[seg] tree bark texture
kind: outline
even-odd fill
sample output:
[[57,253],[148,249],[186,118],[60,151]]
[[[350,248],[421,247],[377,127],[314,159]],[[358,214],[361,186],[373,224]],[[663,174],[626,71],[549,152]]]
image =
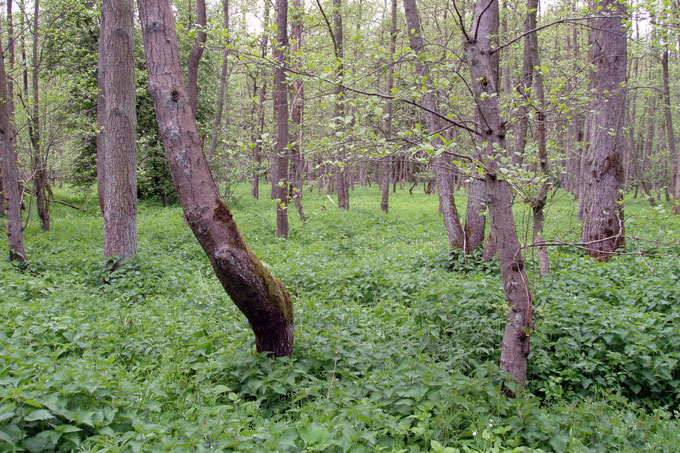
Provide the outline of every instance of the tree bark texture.
[[19,190],[18,179],[17,161],[12,138],[14,131],[10,123],[9,104],[4,58],[2,58],[2,44],[0,41],[0,148],[2,160],[2,179],[4,183],[1,202],[4,207],[6,203],[6,220],[8,240],[9,256],[11,261],[25,261],[26,257],[23,240],[21,208],[21,194]]
[[187,89],[189,98],[189,102],[195,114],[196,113],[197,105],[198,71],[199,65],[205,46],[207,35],[205,31],[206,25],[206,9],[205,0],[196,0],[196,6],[197,20],[196,25],[200,26],[197,32],[196,38],[188,59],[187,82]]
[[[472,29],[465,46],[465,54],[470,73],[471,86],[475,97],[480,120],[480,129],[483,141],[487,143],[482,156],[485,166],[485,182],[492,228],[497,250],[506,300],[509,307],[509,312],[502,345],[500,367],[511,375],[519,386],[524,387],[526,378],[527,361],[532,323],[532,300],[512,210],[512,187],[500,177],[498,160],[505,152],[505,137],[504,122],[501,117],[498,97],[497,72],[498,62],[491,58],[491,42],[490,37],[498,34],[498,0],[479,0],[475,7]],[[513,392],[508,388],[509,395]]]
[[[477,178],[472,178],[468,184],[467,191],[468,201],[466,211],[466,216],[464,228],[465,238],[465,253],[470,254],[484,242],[486,223],[486,200],[487,198],[485,181]],[[477,162],[481,162],[483,153],[482,142],[478,137],[475,137],[475,149],[473,153],[473,159]],[[492,252],[496,247],[484,247],[492,257]],[[479,124],[479,118],[477,113],[477,119]]]
[[276,63],[274,82],[274,116],[277,129],[276,137],[273,176],[272,180],[273,188],[272,193],[277,200],[276,215],[277,222],[276,237],[288,237],[289,226],[288,222],[287,195],[289,158],[288,137],[289,132],[288,123],[288,84],[286,80],[285,66],[289,43],[287,26],[288,22],[288,0],[276,0],[277,28],[277,42],[273,51],[274,59]]
[[[455,201],[453,180],[451,176],[451,165],[447,155],[442,153],[433,160],[432,164],[439,200],[439,210],[442,214],[450,248],[464,249],[466,241],[465,236],[459,217]],[[415,61],[416,79],[425,82],[425,89],[420,101],[425,109],[424,115],[428,133],[433,135],[441,132],[440,120],[437,114],[438,110],[436,97],[431,79],[428,65],[419,59]],[[423,55],[425,51],[419,14],[415,0],[403,0],[410,47],[418,56]],[[442,146],[441,139],[435,138],[431,143],[436,150]]]
[[583,196],[580,201],[583,222],[581,241],[586,244],[588,255],[606,261],[613,252],[624,244],[624,229],[623,208],[620,202],[623,177],[622,155],[624,143],[622,127],[624,119],[627,48],[626,32],[621,21],[626,17],[625,5],[615,0],[602,0],[598,3],[602,8],[600,17],[594,19],[590,42],[589,60],[594,67],[591,77],[591,88],[594,98],[589,108],[590,124],[588,140],[589,145],[582,159]]
[[103,0],[101,8],[102,24],[100,31],[101,52],[99,56],[104,73],[99,75],[103,82],[103,96],[104,102],[102,120],[98,127],[101,132],[101,147],[98,151],[98,187],[105,227],[104,244],[104,257],[117,257],[123,260],[133,257],[137,252],[137,198],[136,175],[137,154],[136,131],[137,124],[136,113],[136,92],[134,58],[134,5],[132,0]]
[[206,253],[220,282],[239,309],[245,314],[255,334],[257,350],[270,352],[275,356],[292,356],[294,315],[291,297],[284,285],[268,271],[246,243],[228,208],[221,199],[201,146],[201,140],[193,112],[190,107],[182,74],[173,15],[169,0],[141,0],[138,2],[149,77],[149,87],[154,103],[156,115],[175,186],[188,224]]

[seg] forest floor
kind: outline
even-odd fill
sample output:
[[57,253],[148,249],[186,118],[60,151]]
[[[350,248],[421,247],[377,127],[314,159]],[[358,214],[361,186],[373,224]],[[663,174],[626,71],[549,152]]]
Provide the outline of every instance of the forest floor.
[[[508,400],[500,390],[502,375],[497,366],[506,310],[498,265],[449,254],[436,196],[401,191],[391,195],[389,215],[380,212],[377,187],[351,191],[351,211],[342,213],[326,196],[304,191],[305,223],[291,210],[291,232],[289,240],[275,239],[275,206],[263,185],[261,201],[252,200],[243,185],[228,203],[250,246],[293,294],[296,320],[295,349],[292,359],[272,360],[256,354],[248,323],[226,296],[197,242],[183,221],[181,209],[145,202],[139,205],[139,256],[111,274],[102,260],[103,222],[94,193],[87,199],[57,190],[57,197],[84,208],[83,212],[53,203],[53,231],[40,233],[35,217],[25,232],[28,264],[20,267],[0,261],[0,451],[208,451],[562,451],[680,451],[680,218],[671,216],[668,204],[653,209],[644,199],[626,200],[626,233],[630,236],[625,253],[606,263],[594,262],[576,247],[550,247],[552,273],[541,279],[529,247],[528,268],[535,297],[535,328],[532,333],[527,394]],[[546,238],[570,242],[578,240],[577,207],[570,196],[559,191],[546,217]],[[518,203],[515,212],[520,225],[530,218],[530,209]],[[520,227],[521,240],[528,244],[531,233]],[[465,199],[460,193],[459,208],[464,213]]]

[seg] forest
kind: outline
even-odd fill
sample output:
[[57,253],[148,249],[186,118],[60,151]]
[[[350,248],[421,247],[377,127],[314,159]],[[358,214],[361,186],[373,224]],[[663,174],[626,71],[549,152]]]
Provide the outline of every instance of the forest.
[[680,1],[676,0],[502,0],[58,0],[0,1],[0,223],[4,258],[0,262],[0,451],[165,451],[494,452],[679,451],[680,447],[680,153],[676,146],[680,85]]

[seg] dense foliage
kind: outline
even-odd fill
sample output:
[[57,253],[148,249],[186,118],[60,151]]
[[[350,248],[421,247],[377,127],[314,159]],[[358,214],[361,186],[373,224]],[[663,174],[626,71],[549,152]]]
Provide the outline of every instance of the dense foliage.
[[[506,309],[497,264],[449,255],[434,196],[397,192],[389,216],[377,211],[378,190],[356,189],[351,213],[338,212],[325,197],[305,192],[306,224],[293,219],[289,241],[274,239],[274,202],[252,200],[241,185],[232,201],[234,213],[256,253],[286,284],[296,300],[296,344],[293,359],[272,360],[256,355],[248,326],[215,279],[207,259],[182,220],[181,210],[148,203],[140,204],[139,257],[111,273],[101,261],[103,226],[95,198],[66,200],[87,208],[86,212],[56,205],[53,232],[40,234],[36,220],[26,230],[28,265],[0,264],[0,342],[0,450],[168,451],[172,450],[323,451],[677,451],[680,447],[680,330],[677,249],[629,240],[629,253],[604,264],[596,263],[572,247],[550,249],[554,272],[543,279],[533,274],[536,310],[527,394],[510,400],[499,390],[502,376],[496,364]],[[626,210],[635,221],[627,228],[630,235],[655,238],[661,230],[668,242],[677,242],[678,219],[631,199]],[[562,193],[548,213],[549,237],[574,238],[574,203]],[[645,255],[636,254],[638,246],[651,251]]]

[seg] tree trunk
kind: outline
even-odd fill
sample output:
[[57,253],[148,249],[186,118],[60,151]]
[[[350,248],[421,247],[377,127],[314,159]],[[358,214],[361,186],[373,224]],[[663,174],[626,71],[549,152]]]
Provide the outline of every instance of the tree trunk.
[[[484,242],[486,222],[486,215],[483,213],[486,209],[486,185],[484,180],[474,177],[468,184],[467,193],[468,199],[464,229],[465,235],[465,253],[469,255]],[[483,153],[482,142],[479,137],[475,137],[475,149],[473,153],[473,159],[477,162],[481,162]],[[485,246],[485,251],[488,250],[487,254],[491,254],[492,250],[495,251],[495,248],[489,248]],[[477,113],[477,120],[479,123],[479,118]]]
[[276,63],[274,83],[274,116],[277,129],[274,164],[272,181],[273,187],[272,194],[278,199],[276,211],[277,224],[276,237],[282,237],[287,238],[289,229],[287,206],[288,202],[287,195],[289,158],[288,139],[288,86],[285,73],[286,55],[288,47],[288,33],[287,28],[288,4],[287,0],[276,0],[277,28],[277,44],[274,48],[273,55]]
[[39,0],[35,0],[34,5],[33,30],[32,81],[33,111],[29,129],[29,133],[33,150],[33,180],[34,190],[36,194],[36,202],[38,215],[41,221],[41,229],[44,231],[50,231],[49,199],[47,193],[47,154],[43,155],[41,151],[40,110],[39,109],[39,49]]
[[[226,44],[222,54],[222,58],[219,95],[218,102],[213,127],[213,132],[207,153],[208,160],[212,159],[212,158],[216,149],[218,140],[220,127],[222,123],[222,118],[228,82],[229,67],[228,69],[229,46],[230,38],[228,37],[229,31],[229,0],[223,0],[223,23],[224,31],[227,33]],[[252,195],[256,198],[258,196]]]
[[273,356],[291,356],[293,351],[293,337],[294,315],[291,297],[282,282],[272,276],[246,243],[229,210],[220,197],[201,146],[201,140],[193,112],[190,108],[182,74],[173,15],[169,0],[138,0],[149,78],[149,87],[154,103],[158,123],[176,189],[188,223],[210,260],[216,275],[231,298],[248,319],[255,334],[257,351],[269,351]]
[[[581,185],[582,176],[581,171],[581,161],[583,152],[584,128],[585,127],[582,113],[576,112],[571,122],[571,128],[570,135],[574,144],[573,151],[570,156],[571,166],[571,178],[570,191],[575,198],[579,198],[579,193]],[[578,55],[579,57],[578,26],[574,25],[572,30],[573,44],[573,69],[575,74],[579,70]]]
[[[303,127],[304,109],[304,81],[298,77],[293,84],[293,95],[292,118],[295,128],[296,139],[294,145],[291,150],[293,161],[290,168],[291,173],[290,182],[289,198],[293,200],[301,220],[305,220],[302,203],[303,187],[304,156],[302,150],[304,131]],[[302,0],[294,0],[294,11],[293,22],[291,26],[291,32],[293,41],[291,54],[295,55],[294,66],[296,69],[301,70],[302,66],[299,55],[302,48],[304,5]]]
[[[335,113],[336,130],[343,136],[345,129],[345,99],[346,95],[344,87],[344,45],[343,32],[342,9],[342,0],[333,0],[333,19],[334,23],[332,33],[334,37],[334,45],[337,68],[337,75],[338,85],[336,90]],[[337,160],[342,164],[335,169],[335,183],[338,200],[338,207],[345,210],[349,210],[348,173],[349,165],[344,145],[340,144],[340,149]]]
[[132,0],[103,0],[101,8],[101,24],[100,33],[101,51],[99,68],[106,68],[99,78],[103,80],[103,95],[104,101],[102,121],[97,127],[101,132],[101,147],[98,151],[98,187],[105,227],[104,244],[104,256],[119,258],[123,260],[133,257],[137,252],[137,198],[136,176],[137,154],[136,131],[136,94],[134,56],[134,5]]
[[[533,224],[533,239],[535,243],[541,244],[543,240],[544,209],[546,204],[549,187],[549,165],[546,141],[546,126],[545,109],[546,109],[543,78],[539,54],[538,39],[537,32],[526,35],[525,45],[529,50],[530,66],[533,72],[534,90],[537,107],[536,117],[537,123],[536,137],[537,145],[537,153],[540,175],[546,179],[540,184],[535,198],[532,202]],[[550,267],[548,252],[544,245],[536,245],[541,276],[549,273]],[[539,5],[539,0],[529,0],[527,6],[528,10],[527,17],[530,26],[529,31],[537,28],[536,16]]]
[[[530,336],[532,325],[532,299],[512,211],[512,188],[507,182],[500,178],[498,161],[505,147],[505,137],[504,122],[500,115],[497,75],[498,61],[492,58],[490,37],[498,35],[498,0],[479,0],[475,6],[472,30],[474,34],[468,38],[465,44],[465,53],[470,73],[470,83],[474,94],[481,123],[479,129],[482,133],[482,139],[487,145],[483,151],[483,159],[486,164],[485,171],[485,181],[492,227],[504,286],[505,295],[509,310],[502,346],[500,364],[501,368],[509,373],[521,388],[525,385]],[[508,394],[513,395],[512,388],[507,388]]]
[[584,155],[583,170],[583,196],[580,201],[583,215],[583,225],[581,235],[581,241],[586,244],[588,255],[606,261],[613,252],[624,244],[624,224],[620,190],[622,186],[623,172],[621,157],[623,146],[623,137],[622,126],[624,117],[627,49],[627,36],[621,20],[626,17],[624,5],[614,0],[601,0],[601,16],[593,20],[589,59],[595,70],[591,73],[591,88],[595,98],[589,107],[590,123],[589,146]]
[[656,124],[655,119],[656,103],[656,99],[652,99],[649,110],[647,113],[647,120],[645,129],[646,133],[646,139],[644,140],[644,144],[641,163],[642,167],[639,177],[639,182],[651,206],[656,206],[656,202],[654,199],[652,192],[652,178],[650,172],[652,154],[654,149]]
[[535,34],[530,32],[536,28],[536,11],[531,9],[532,0],[529,0],[527,15],[524,22],[523,32],[525,32],[522,65],[522,77],[517,88],[522,98],[516,112],[517,122],[515,127],[514,140],[514,152],[512,158],[513,165],[521,165],[524,160],[524,156],[527,140],[527,135],[529,120],[529,115],[531,104],[531,97],[530,92],[533,84],[534,68],[534,64],[532,60],[531,43],[531,36]]
[[[465,249],[465,235],[461,225],[455,202],[453,182],[451,176],[451,165],[446,154],[442,153],[432,163],[439,200],[439,210],[442,214],[450,248]],[[424,80],[425,85],[421,99],[421,103],[425,109],[425,120],[429,134],[433,135],[441,132],[437,103],[428,66],[419,59],[415,63],[416,75],[418,80]],[[417,55],[423,55],[425,51],[423,41],[419,14],[415,0],[404,0],[404,6],[410,46]],[[440,148],[442,144],[441,139],[434,138],[431,145],[436,149]]]
[[[1,202],[4,207],[6,202],[6,220],[8,240],[9,256],[11,261],[25,261],[26,257],[23,240],[21,208],[21,194],[19,190],[17,163],[12,137],[14,131],[11,125],[9,108],[10,104],[7,91],[7,82],[4,59],[0,57],[0,148],[2,160],[2,179],[4,183]],[[0,40],[0,55],[2,55],[2,44]]]
[[[188,58],[187,73],[187,89],[191,108],[196,114],[197,102],[198,74],[198,68],[205,46],[207,35],[205,31],[206,25],[206,9],[205,0],[196,0],[197,23],[195,24],[199,26],[193,47]],[[193,24],[189,25],[193,28]]]
[[[397,34],[397,0],[391,0],[391,11],[390,44],[389,48],[390,56],[390,64],[388,68],[387,81],[387,94],[391,96],[394,83],[394,70]],[[389,200],[390,178],[392,173],[391,156],[383,156],[379,162],[379,184],[381,192],[381,210],[388,214],[389,206]],[[390,98],[385,105],[386,123],[385,127],[386,133],[386,139],[389,141],[392,135],[393,117],[393,103]]]
[[[104,191],[104,186],[101,182],[106,180],[104,160],[105,152],[104,153],[103,133],[102,126],[105,122],[105,107],[106,99],[104,95],[105,77],[107,67],[104,58],[99,57],[98,60],[97,83],[97,108],[96,112],[97,118],[96,147],[96,164],[98,199],[102,214],[105,210],[104,202],[105,198]],[[101,13],[99,22],[100,32],[98,44],[98,55],[101,56],[105,54],[106,48],[104,44],[103,33],[106,27],[107,16]]]
[[[671,105],[669,81],[669,53],[667,49],[663,54],[662,65],[664,92],[664,108],[666,127],[668,150],[671,161],[676,154],[674,134],[671,109]],[[680,214],[680,155],[677,155],[675,162],[676,166],[672,172],[672,176],[673,180],[671,185],[673,190],[673,195],[674,201],[672,211],[675,214]]]
[[[262,156],[262,144],[264,127],[265,113],[266,79],[266,72],[264,68],[261,68],[260,91],[258,97],[259,104],[257,133],[254,141],[253,156],[255,170],[253,173],[251,181],[251,194],[255,199],[259,199],[259,179]],[[269,25],[269,18],[270,4],[269,0],[265,0],[264,15],[263,21],[265,30],[263,32],[262,36],[261,55],[264,60],[267,54],[267,44],[268,40],[267,29]]]
[[[8,0],[7,5],[7,21],[8,43],[7,53],[9,58],[9,73],[13,72],[15,54],[14,47],[14,35],[12,17],[12,10],[13,2]],[[14,110],[14,105],[13,101],[14,97],[14,85],[12,79],[5,77],[7,84],[7,100],[8,106],[7,115],[11,120]],[[4,202],[3,187],[3,181],[2,162],[0,162],[0,216],[4,216],[6,212],[7,207]],[[10,121],[8,120],[10,127],[8,131],[9,136],[12,143],[13,149],[16,141],[15,133]]]

